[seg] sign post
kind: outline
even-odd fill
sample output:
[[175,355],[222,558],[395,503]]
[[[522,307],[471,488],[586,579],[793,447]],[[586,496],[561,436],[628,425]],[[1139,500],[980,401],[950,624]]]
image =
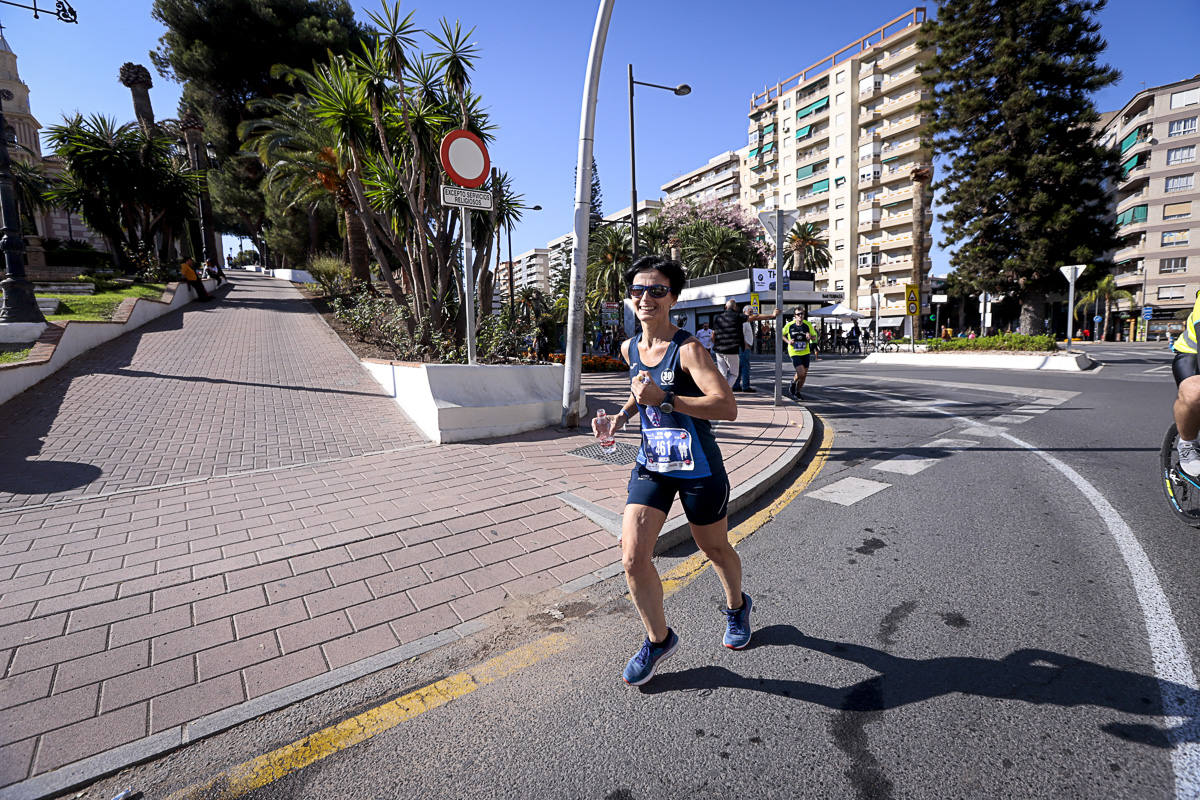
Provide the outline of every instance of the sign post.
[[1078,277],[1089,265],[1082,264],[1063,266],[1059,268],[1062,273],[1067,279],[1069,283],[1068,316],[1068,329],[1066,347],[1069,352],[1072,343],[1074,328],[1074,306],[1075,284]]
[[463,300],[465,308],[468,364],[476,365],[475,316],[475,294],[471,218],[471,209],[490,211],[493,207],[493,195],[486,191],[475,191],[486,181],[491,160],[484,144],[474,133],[461,129],[450,132],[443,140],[440,147],[440,161],[445,172],[458,187],[444,185],[440,188],[442,205],[459,207],[462,218],[464,284],[463,289]]
[[941,307],[948,302],[948,294],[931,294],[931,304],[936,306],[935,315],[936,315],[935,328],[935,338],[941,337],[942,329],[940,322],[940,315]]
[[799,217],[798,211],[785,211],[781,208],[770,211],[759,212],[758,217],[764,228],[775,243],[776,256],[775,305],[778,316],[775,322],[775,386],[774,405],[783,406],[782,382],[783,378],[783,341],[782,330],[784,322],[783,314],[784,266],[784,239]]
[[910,319],[911,347],[911,351],[915,353],[915,344],[917,336],[917,325],[919,324],[920,304],[918,287],[913,284],[905,284],[905,295],[906,311]]

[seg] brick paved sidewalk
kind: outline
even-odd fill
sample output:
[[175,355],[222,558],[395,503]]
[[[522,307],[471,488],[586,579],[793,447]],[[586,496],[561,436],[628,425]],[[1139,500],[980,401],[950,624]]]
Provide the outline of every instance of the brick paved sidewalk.
[[[592,437],[549,430],[483,442],[438,446],[427,443],[293,287],[281,281],[234,273],[235,285],[222,302],[170,315],[89,353],[0,409],[0,625],[0,788],[0,797],[34,797],[165,750],[483,627],[483,617],[512,599],[560,587],[571,589],[620,571],[615,535],[577,509],[612,518],[621,512],[628,469],[567,454]],[[740,419],[717,430],[734,487],[754,481],[803,440],[799,407],[773,408],[765,396],[739,395]],[[624,375],[585,376],[585,389],[613,411],[626,391]]]

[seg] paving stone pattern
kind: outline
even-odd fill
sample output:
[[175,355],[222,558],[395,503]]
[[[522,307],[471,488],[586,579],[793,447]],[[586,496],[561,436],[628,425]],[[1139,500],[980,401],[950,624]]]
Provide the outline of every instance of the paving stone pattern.
[[[616,539],[557,496],[566,491],[620,513],[629,469],[566,455],[591,437],[547,430],[496,440],[438,447],[427,443],[293,287],[278,280],[236,275],[235,285],[217,304],[193,305],[90,352],[0,410],[0,610],[0,787],[205,716],[490,613],[516,597],[536,594],[620,563]],[[743,396],[740,420],[717,429],[734,485],[757,475],[796,441],[798,408],[775,409],[763,398]],[[586,389],[614,411],[628,388],[623,375],[586,376]]]

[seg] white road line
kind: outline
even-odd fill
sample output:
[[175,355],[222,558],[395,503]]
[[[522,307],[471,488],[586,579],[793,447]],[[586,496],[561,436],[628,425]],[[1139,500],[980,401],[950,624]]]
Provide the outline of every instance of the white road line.
[[990,422],[1005,425],[1020,424],[1026,422],[1034,418],[1031,416],[1012,414],[1006,414],[993,417]]
[[[1153,566],[1135,535],[1117,511],[1091,483],[1066,463],[1001,429],[992,429],[996,433],[984,434],[999,436],[1037,455],[1066,477],[1090,503],[1111,534],[1126,565],[1142,612],[1164,712],[1163,721],[1168,727],[1165,734],[1172,746],[1171,755],[1177,800],[1194,800],[1200,796],[1200,690],[1189,653]],[[944,410],[930,409],[968,424],[964,432],[988,428]],[[856,390],[866,394],[877,395],[895,404],[904,405],[904,401],[869,390]]]
[[876,464],[871,468],[881,471],[905,475],[915,475],[938,462],[938,458],[925,458],[910,454],[903,454]]
[[1169,372],[1171,369],[1171,365],[1168,364],[1144,370],[1143,374],[1157,373],[1164,372]]
[[809,497],[823,500],[845,506],[849,506],[871,495],[890,487],[890,484],[852,477],[848,477],[807,493]]
[[953,450],[965,449],[980,444],[978,441],[971,439],[962,439],[940,438],[924,446],[930,448]]
[[1050,410],[1051,406],[1047,406],[1032,404],[1019,407],[1014,410],[1019,413],[1034,414],[1040,414]]

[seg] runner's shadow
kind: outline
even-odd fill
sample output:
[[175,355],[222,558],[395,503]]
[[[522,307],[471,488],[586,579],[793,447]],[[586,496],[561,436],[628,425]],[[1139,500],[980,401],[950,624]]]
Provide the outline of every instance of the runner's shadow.
[[[1184,742],[1200,742],[1200,692],[1191,687],[1041,649],[1019,649],[1000,659],[959,656],[949,656],[921,659],[898,657],[877,648],[811,637],[788,625],[774,625],[755,632],[751,647],[795,646],[864,665],[880,674],[847,687],[831,687],[803,680],[747,678],[718,665],[660,674],[641,690],[647,693],[727,687],[762,692],[818,704],[834,710],[863,712],[884,711],[951,694],[958,694],[1018,701],[1039,705],[1104,707],[1123,713],[1152,717],[1179,715],[1184,720],[1175,727],[1163,728],[1153,724],[1110,722],[1100,726],[1103,731],[1126,740],[1165,749]],[[1163,696],[1170,697],[1173,710],[1164,713]]]

